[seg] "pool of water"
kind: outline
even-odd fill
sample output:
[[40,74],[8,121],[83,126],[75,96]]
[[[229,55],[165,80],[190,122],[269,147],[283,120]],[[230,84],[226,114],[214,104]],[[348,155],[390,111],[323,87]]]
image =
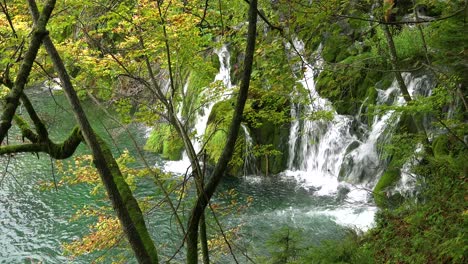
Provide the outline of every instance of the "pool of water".
[[[18,154],[11,157],[0,157],[0,167],[7,172],[0,175],[0,263],[90,263],[97,255],[85,256],[73,259],[63,255],[61,244],[78,238],[88,232],[93,219],[85,218],[78,221],[68,221],[74,213],[85,205],[95,205],[104,204],[102,200],[89,194],[90,187],[86,185],[63,186],[56,190],[42,190],[39,183],[46,181],[53,181],[54,175],[53,161],[46,155]],[[363,203],[358,203],[345,199],[340,199],[338,195],[320,196],[312,190],[303,187],[291,177],[283,175],[264,177],[252,175],[240,178],[225,178],[220,187],[219,194],[213,201],[214,205],[226,207],[235,200],[237,209],[226,215],[218,214],[224,230],[228,231],[240,227],[236,232],[232,242],[235,246],[239,261],[244,262],[241,252],[248,252],[251,257],[260,254],[265,254],[266,245],[276,231],[286,228],[302,231],[309,240],[317,243],[325,239],[340,238],[344,233],[345,227],[367,228],[372,222],[374,206]],[[46,92],[30,95],[41,116],[50,126],[52,137],[58,141],[66,137],[74,124],[70,111],[63,97],[58,95],[54,99]],[[149,229],[158,245],[163,260],[172,256],[180,243],[181,235],[176,226],[174,218],[167,210],[153,210],[146,214]],[[84,106],[96,130],[112,144],[116,154],[125,148],[135,153],[135,147],[124,130],[107,118],[105,114],[90,102],[86,102]],[[140,179],[137,191],[139,196],[154,195],[158,200],[162,197],[151,179]],[[131,130],[141,146],[144,142],[145,136],[144,127],[132,126]],[[153,155],[145,153],[152,165],[163,162]],[[208,225],[213,230],[219,229],[212,217],[208,216]],[[182,218],[187,217],[188,207],[180,209]],[[86,153],[86,148],[81,146],[76,153]],[[19,140],[17,136],[11,133],[10,141]],[[232,262],[231,258],[224,256],[223,263]],[[220,195],[228,192],[235,189],[235,195]],[[183,259],[183,252],[176,256],[176,261]],[[113,255],[113,250],[98,254]],[[130,257],[127,263],[135,263]]]

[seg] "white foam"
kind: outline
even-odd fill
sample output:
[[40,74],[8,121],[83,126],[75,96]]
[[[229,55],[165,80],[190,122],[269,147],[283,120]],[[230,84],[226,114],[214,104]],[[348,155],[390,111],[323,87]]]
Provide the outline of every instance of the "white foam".
[[164,171],[179,174],[184,174],[188,172],[190,172],[190,170],[188,170],[190,166],[190,161],[186,153],[184,151],[182,159],[177,161],[168,161],[164,163]]
[[362,207],[343,207],[334,209],[318,211],[312,212],[312,214],[321,214],[329,216],[339,225],[346,226],[359,229],[365,231],[373,227],[374,225],[374,216],[377,211],[377,207],[370,206]]

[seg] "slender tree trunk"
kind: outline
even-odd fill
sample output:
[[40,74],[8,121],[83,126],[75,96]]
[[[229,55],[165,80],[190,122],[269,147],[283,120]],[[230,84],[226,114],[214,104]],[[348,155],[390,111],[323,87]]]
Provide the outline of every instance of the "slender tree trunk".
[[382,27],[386,38],[387,44],[389,48],[389,53],[390,57],[391,65],[393,71],[399,87],[401,91],[406,102],[410,102],[412,99],[400,71],[399,72],[398,63],[398,59],[395,45],[388,25],[383,25]]
[[[95,165],[106,188],[109,197],[116,212],[125,233],[139,263],[158,263],[158,258],[156,248],[147,230],[141,210],[129,187],[125,181],[111,152],[107,147],[104,141],[95,134],[84,112],[78,97],[71,83],[70,78],[66,70],[62,60],[51,40],[47,35],[43,40],[44,45],[52,61],[64,88],[65,94],[72,107],[73,112],[82,132],[84,138],[93,155]],[[28,0],[34,20],[37,24],[39,18],[36,4],[34,0]]]
[[[400,89],[406,102],[409,104],[412,100],[411,96],[405,83],[398,66],[398,59],[395,45],[388,25],[382,25],[382,26],[389,50],[391,66]],[[423,139],[426,144],[425,148],[426,152],[432,155],[432,149],[430,148],[430,144],[427,133],[423,125],[422,118],[417,114],[411,115],[410,120],[412,124],[416,127],[417,132],[423,135]]]
[[20,99],[30,74],[34,61],[35,60],[43,39],[48,33],[46,29],[46,26],[56,2],[55,0],[49,0],[45,5],[40,16],[38,11],[36,14],[36,21],[37,21],[33,27],[32,37],[28,48],[25,54],[13,87],[6,98],[6,104],[2,112],[2,116],[0,118],[0,144],[2,143],[12,125],[11,123],[15,114],[16,110],[19,105]]
[[198,263],[198,230],[199,222],[209,201],[214,193],[222,178],[234,151],[234,147],[241,124],[243,111],[247,98],[253,61],[253,57],[255,48],[257,15],[257,0],[250,1],[249,16],[249,23],[244,70],[237,100],[235,111],[231,123],[225,147],[216,165],[208,183],[204,189],[204,195],[198,196],[189,218],[187,233],[187,263],[192,264]]
[[[206,213],[204,212],[201,217],[199,227],[200,237],[200,241],[202,253],[202,259],[204,264],[209,264],[210,262],[209,254],[208,241],[207,235],[206,220]],[[202,163],[203,165],[202,170],[202,174],[200,178],[201,186],[205,185],[204,184],[206,173],[206,152],[205,150],[202,154]],[[204,190],[202,189],[198,196],[200,195],[204,195]]]

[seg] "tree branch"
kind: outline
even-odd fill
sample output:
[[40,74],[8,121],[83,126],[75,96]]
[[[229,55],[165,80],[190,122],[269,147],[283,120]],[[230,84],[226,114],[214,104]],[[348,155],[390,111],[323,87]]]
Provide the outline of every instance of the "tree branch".
[[187,232],[187,263],[192,264],[198,263],[198,233],[197,231],[199,222],[208,203],[213,195],[223,176],[228,163],[232,156],[240,127],[243,111],[247,98],[252,69],[256,37],[257,15],[257,0],[251,0],[249,11],[249,19],[248,36],[245,57],[244,70],[239,90],[235,111],[232,119],[226,144],[207,185],[204,189],[204,195],[197,196],[197,200],[192,210],[189,220]]
[[[128,185],[125,181],[116,161],[113,157],[112,153],[103,140],[95,133],[90,124],[82,107],[76,92],[74,89],[67,71],[59,54],[49,36],[46,36],[43,40],[44,45],[54,65],[63,86],[64,92],[71,106],[84,138],[92,153],[94,162],[112,204],[135,255],[139,263],[158,263],[158,257],[156,248],[150,236],[145,223],[143,215],[139,206]],[[34,0],[28,0],[30,8],[34,21],[39,21],[37,6]]]
[[34,62],[41,44],[43,38],[48,34],[46,30],[46,25],[50,17],[55,4],[55,0],[48,0],[45,5],[33,28],[33,32],[30,44],[19,70],[13,89],[11,89],[6,99],[6,104],[0,119],[0,143],[3,141],[8,131],[11,127],[11,122],[18,106],[20,98],[26,84]]

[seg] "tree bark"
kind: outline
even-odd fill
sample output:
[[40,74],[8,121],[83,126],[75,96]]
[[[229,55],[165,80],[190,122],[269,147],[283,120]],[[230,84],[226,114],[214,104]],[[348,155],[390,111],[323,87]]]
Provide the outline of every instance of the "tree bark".
[[[95,134],[84,112],[78,97],[71,83],[70,78],[66,70],[62,60],[50,38],[48,36],[43,39],[44,45],[51,59],[63,85],[64,92],[71,106],[86,142],[91,150],[93,155],[95,165],[106,188],[109,197],[116,212],[125,233],[139,263],[158,263],[157,250],[147,230],[141,210],[129,187],[125,181],[111,152],[107,147],[104,141]],[[28,0],[33,18],[38,24],[38,10],[34,0]]]
[[39,12],[36,13],[36,21],[37,21],[33,27],[33,31],[30,44],[26,52],[15,81],[14,86],[6,98],[6,104],[0,119],[0,144],[2,143],[10,128],[12,120],[19,105],[20,98],[23,92],[31,71],[35,59],[42,42],[42,40],[48,33],[46,29],[46,26],[56,2],[55,0],[48,0],[39,16]]
[[251,0],[249,10],[249,22],[244,71],[241,82],[235,110],[231,123],[225,147],[216,165],[208,183],[204,189],[204,194],[197,197],[197,200],[191,212],[188,225],[187,234],[187,263],[191,264],[198,263],[198,228],[200,219],[204,211],[221,180],[234,151],[234,147],[241,124],[243,111],[247,98],[251,74],[252,70],[253,58],[255,48],[257,13],[257,0]]
[[[388,25],[382,25],[387,44],[389,48],[389,52],[391,65],[393,71],[399,87],[407,104],[413,100],[412,99],[407,87],[401,74],[398,67],[398,59],[395,45],[393,41],[393,38]],[[432,150],[430,146],[430,142],[426,131],[423,125],[421,118],[418,114],[414,114],[410,116],[410,120],[416,128],[419,133],[423,135],[423,140],[426,144],[425,145],[425,149],[428,154],[432,155]]]
[[390,57],[391,65],[393,71],[399,87],[401,91],[406,102],[410,102],[412,100],[411,96],[408,91],[407,87],[401,74],[398,67],[398,59],[395,45],[388,25],[382,25],[383,30],[386,38],[387,44],[389,48],[389,53]]

